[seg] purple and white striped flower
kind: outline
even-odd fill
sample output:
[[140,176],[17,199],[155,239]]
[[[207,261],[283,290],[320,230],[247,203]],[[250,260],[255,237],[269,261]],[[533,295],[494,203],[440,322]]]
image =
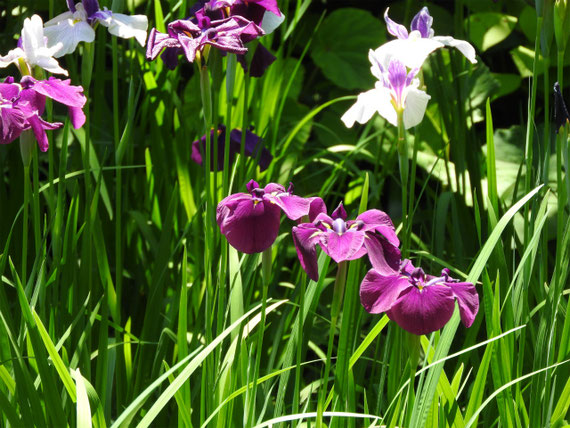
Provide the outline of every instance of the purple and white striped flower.
[[348,260],[355,260],[367,254],[372,264],[378,271],[389,274],[398,269],[400,259],[399,242],[392,222],[387,214],[379,210],[369,210],[362,213],[354,220],[346,221],[347,214],[341,203],[333,212],[330,217],[324,212],[319,213],[312,223],[303,223],[293,228],[292,233],[298,256],[302,266],[311,280],[318,281],[318,270],[316,250],[317,245],[337,263]]
[[134,37],[141,46],[145,45],[147,35],[148,19],[145,15],[135,15],[131,16],[119,13],[115,13],[105,8],[101,9],[97,0],[84,0],[76,4],[74,0],[67,0],[69,11],[59,15],[45,23],[44,32],[48,39],[49,46],[61,45],[54,57],[59,57],[72,53],[80,42],[92,43],[95,38],[94,26],[98,23],[108,28],[110,34],[126,39]]
[[440,329],[450,320],[455,308],[455,301],[457,301],[462,322],[467,328],[472,325],[479,308],[479,298],[475,287],[472,283],[459,281],[450,277],[448,269],[443,269],[439,277],[428,275],[420,268],[415,268],[409,260],[403,260],[399,270],[390,274],[372,269],[367,273],[361,284],[360,291],[361,304],[368,312],[376,314],[384,312],[401,327],[411,333],[418,335],[427,334]]
[[398,39],[386,43],[375,50],[374,53],[379,57],[385,58],[388,62],[393,58],[397,59],[407,67],[412,69],[421,67],[421,66],[429,54],[437,49],[448,46],[458,49],[471,63],[476,63],[475,50],[467,41],[455,39],[450,36],[434,36],[434,30],[432,29],[433,17],[430,15],[427,7],[423,7],[414,17],[411,23],[410,32],[402,25],[395,22],[388,17],[388,9],[386,9],[384,16],[388,32]]
[[369,59],[372,65],[371,72],[378,79],[374,89],[359,94],[356,102],[341,118],[347,127],[352,127],[355,121],[364,124],[377,112],[393,125],[398,126],[397,120],[398,112],[403,112],[404,127],[407,129],[420,123],[423,118],[430,96],[418,88],[420,83],[416,76],[418,72],[417,68],[408,71],[403,63],[396,59],[392,59],[388,62],[378,57],[372,49],[369,53]]

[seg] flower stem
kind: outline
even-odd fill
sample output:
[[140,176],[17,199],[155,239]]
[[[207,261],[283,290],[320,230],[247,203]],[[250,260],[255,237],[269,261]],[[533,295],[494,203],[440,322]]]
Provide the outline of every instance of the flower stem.
[[402,230],[403,234],[402,245],[402,258],[406,258],[409,245],[409,237],[410,231],[408,221],[408,185],[409,163],[408,150],[403,119],[403,109],[397,112],[398,126],[398,140],[397,145],[398,149],[402,194]]
[[323,422],[322,420],[324,408],[324,403],[328,387],[328,379],[331,367],[332,354],[332,350],[334,343],[334,338],[339,314],[343,299],[347,273],[348,263],[347,261],[343,261],[338,264],[338,267],[333,292],[333,299],[331,307],[331,321],[329,333],[329,338],[325,366],[325,370],[323,378],[323,384],[320,390],[317,411],[316,428],[323,428]]
[[246,165],[245,156],[245,148],[246,132],[248,124],[248,105],[250,77],[248,73],[245,73],[244,78],[244,90],[243,113],[242,133],[240,149],[239,170],[239,179],[238,183],[242,183],[245,179],[245,169]]
[[268,290],[271,276],[272,260],[272,248],[270,247],[262,252],[262,297],[261,316],[260,323],[258,328],[256,356],[252,383],[252,392],[250,396],[249,409],[247,416],[247,422],[246,426],[253,426],[255,418],[255,407],[257,387],[257,382],[259,375],[259,370],[263,344],[263,339],[265,328],[267,300]]

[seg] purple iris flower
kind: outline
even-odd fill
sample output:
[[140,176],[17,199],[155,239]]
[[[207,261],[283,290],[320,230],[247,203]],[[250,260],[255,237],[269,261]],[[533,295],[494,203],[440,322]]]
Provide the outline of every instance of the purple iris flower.
[[254,23],[240,16],[235,16],[218,20],[211,20],[208,16],[203,16],[196,20],[179,20],[171,22],[167,27],[167,34],[161,33],[154,28],[150,31],[146,55],[147,59],[153,60],[164,50],[162,58],[169,69],[176,68],[178,54],[183,53],[189,62],[194,62],[195,58],[201,55],[202,50],[209,44],[223,51],[239,54],[247,53],[246,43],[264,34],[263,30]]
[[293,238],[301,265],[311,279],[318,281],[318,269],[316,251],[316,245],[320,246],[326,254],[330,256],[337,263],[344,261],[358,259],[367,253],[374,268],[388,275],[398,269],[400,258],[399,243],[392,221],[386,213],[375,209],[366,211],[353,220],[346,221],[347,215],[342,203],[333,212],[330,217],[325,212],[321,212],[311,223],[303,223],[293,228]]
[[278,7],[277,0],[210,0],[204,4],[203,10],[197,12],[197,16],[200,14],[205,14],[209,16],[213,16],[219,19],[223,17],[239,15],[253,22],[257,25],[264,28],[265,32],[270,32],[275,28],[271,28],[271,31],[267,31],[265,27],[272,18],[266,14],[269,12],[276,17],[282,17],[282,14]]
[[361,303],[369,313],[385,313],[405,330],[417,335],[427,334],[440,329],[449,321],[453,313],[457,301],[462,322],[467,327],[471,327],[479,308],[479,299],[475,286],[471,283],[459,281],[450,277],[448,269],[443,269],[439,277],[425,274],[421,268],[415,268],[409,260],[404,260],[401,264],[399,271],[389,274],[371,269],[366,275],[361,284],[360,293]]
[[[244,155],[255,158],[259,155],[259,161],[260,171],[267,169],[273,158],[271,154],[266,148],[262,147],[262,142],[261,138],[249,130],[245,130],[245,140]],[[217,130],[212,129],[210,132],[212,147],[211,153],[213,157],[210,164],[212,172],[214,170],[213,149],[213,144],[217,142],[218,149],[217,170],[222,171],[224,164],[225,136],[226,132],[226,127],[220,124]],[[230,132],[229,151],[229,162],[232,164],[236,154],[240,153],[241,147],[242,131],[238,129],[234,129]],[[192,160],[200,165],[203,163],[202,154],[206,153],[206,137],[205,135],[192,143],[192,152],[191,156]],[[258,152],[261,148],[261,153]]]
[[44,111],[47,97],[67,106],[72,125],[77,129],[85,123],[85,116],[82,109],[86,102],[82,86],[70,86],[70,80],[62,80],[52,77],[47,80],[37,80],[30,76],[24,76],[18,85],[11,76],[7,78],[0,85],[0,144],[8,144],[17,138],[25,130],[32,129],[37,140],[41,151],[47,151],[49,144],[45,130],[54,130],[64,125],[58,122],[52,123],[45,121],[41,116]]
[[256,181],[252,180],[247,184],[247,193],[237,193],[224,198],[218,205],[216,213],[216,219],[221,232],[232,246],[241,252],[249,254],[262,252],[271,246],[277,237],[279,229],[281,209],[291,220],[297,220],[310,213],[312,200],[293,195],[292,183],[287,190],[280,184],[271,183],[261,189]]

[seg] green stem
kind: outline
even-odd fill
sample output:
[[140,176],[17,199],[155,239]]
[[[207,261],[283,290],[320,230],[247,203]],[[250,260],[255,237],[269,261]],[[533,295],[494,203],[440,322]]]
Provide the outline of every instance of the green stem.
[[260,323],[258,328],[257,341],[256,357],[252,382],[252,392],[250,396],[249,407],[249,411],[247,415],[247,422],[246,426],[253,426],[255,419],[255,407],[257,387],[257,382],[259,375],[259,371],[261,356],[263,352],[263,341],[266,319],[267,296],[271,276],[272,260],[272,248],[270,247],[262,252],[262,297],[261,316]]
[[409,241],[408,206],[408,184],[409,162],[407,142],[405,134],[405,129],[403,121],[403,109],[398,112],[398,140],[397,145],[398,149],[402,194],[402,231],[403,235],[402,246],[402,258],[405,258],[407,254],[409,245]]
[[327,355],[325,365],[325,370],[323,378],[323,384],[319,392],[319,397],[318,401],[316,427],[321,428],[323,427],[323,419],[324,403],[328,387],[328,379],[331,368],[332,352],[338,318],[343,299],[347,273],[348,263],[347,261],[343,261],[338,264],[338,267],[333,292],[333,299],[331,309],[331,321],[329,333],[329,338],[327,350]]
[[236,67],[237,62],[235,54],[228,54],[227,60],[226,77],[226,116],[225,121],[226,131],[225,136],[224,155],[223,176],[222,181],[223,197],[227,196],[229,192],[229,150],[230,142],[231,122],[231,118],[233,99],[233,94],[235,81]]
[[246,165],[245,156],[245,146],[246,132],[248,125],[248,104],[249,90],[250,78],[249,74],[245,73],[244,78],[244,92],[243,111],[242,134],[240,150],[239,173],[239,179],[238,183],[242,183],[245,179],[245,169]]

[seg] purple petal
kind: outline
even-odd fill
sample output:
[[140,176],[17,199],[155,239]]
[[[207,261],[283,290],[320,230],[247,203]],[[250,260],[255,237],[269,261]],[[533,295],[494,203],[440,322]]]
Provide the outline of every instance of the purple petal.
[[430,16],[429,11],[427,7],[423,7],[414,17],[411,22],[411,31],[418,31],[421,35],[422,38],[428,38],[432,36],[431,31],[431,26],[433,22],[433,17]]
[[391,318],[401,327],[407,331],[417,335],[427,334],[440,329],[448,322],[453,313],[455,305],[455,300],[452,292],[450,288],[445,286],[428,286],[420,290],[415,287],[411,287],[401,295],[393,305],[387,314]]
[[77,129],[81,128],[84,124],[86,120],[86,117],[82,109],[83,108],[75,107],[70,107],[69,106],[68,111],[70,118],[71,123],[74,128]]
[[392,20],[388,16],[388,12],[389,8],[387,8],[384,14],[384,18],[387,26],[387,30],[391,35],[395,36],[399,39],[408,39],[408,32],[405,26],[398,24]]
[[0,97],[9,100],[16,98],[20,92],[20,88],[18,84],[13,84],[13,80],[12,78],[12,82],[7,82],[8,78],[3,82],[5,83],[0,83]]
[[475,287],[472,283],[462,282],[457,282],[455,283],[446,283],[446,285],[450,287],[453,294],[457,300],[459,308],[461,319],[466,328],[471,326],[479,309],[479,298]]
[[259,43],[256,48],[253,56],[251,60],[249,71],[250,76],[255,77],[261,77],[264,73],[267,68],[276,60],[276,57],[266,48],[260,43]]
[[69,107],[77,107],[82,108],[85,104],[87,100],[83,93],[83,88],[80,86],[76,86],[70,85],[70,80],[68,79],[63,81],[53,77],[51,77],[47,80],[40,80],[36,82],[32,89],[37,92]]
[[[248,156],[255,158],[259,157],[259,161],[260,171],[262,172],[266,170],[273,158],[270,152],[263,145],[262,139],[257,135],[249,130],[246,130],[244,153]],[[232,159],[234,154],[239,153],[241,148],[242,131],[238,129],[233,129],[230,134],[231,149],[230,152],[230,159]],[[261,148],[261,152],[259,155],[258,153]],[[223,142],[221,146],[223,148]]]
[[230,195],[219,203],[216,212],[216,219],[221,231],[232,246],[241,252],[249,254],[262,252],[271,246],[277,237],[279,229],[280,213],[279,208],[269,203],[261,202],[254,202],[251,195],[241,193],[241,194]]
[[308,199],[286,193],[274,196],[270,195],[266,195],[270,202],[275,204],[281,208],[287,217],[293,220],[297,220],[304,216],[309,214],[310,205],[310,201]]
[[100,8],[99,4],[97,0],[83,0],[82,3],[86,13],[89,18],[91,18],[96,12],[100,10]]
[[74,13],[76,12],[75,1],[73,0],[66,0],[67,4],[68,7],[71,12]]
[[305,270],[309,278],[314,281],[318,281],[318,265],[316,251],[316,245],[319,241],[323,233],[314,225],[310,223],[304,223],[297,226],[293,227],[292,231],[293,239],[299,260],[303,269]]
[[320,244],[322,249],[337,263],[347,260],[351,260],[356,259],[365,254],[364,240],[365,240],[365,234],[359,231],[348,231],[342,234],[341,235],[331,231],[323,235]]
[[309,201],[310,205],[309,214],[308,214],[310,223],[311,222],[313,222],[318,215],[322,213],[326,214],[327,210],[326,206],[322,198],[318,197],[310,197],[312,198],[307,198]]
[[400,267],[401,255],[400,251],[397,246],[394,245],[389,242],[380,234],[367,232],[364,244],[368,254],[369,259],[373,267],[380,273],[384,275],[389,275],[397,273]]
[[403,107],[401,100],[403,92],[406,86],[407,76],[407,71],[406,67],[403,63],[396,59],[391,59],[388,68],[388,79],[392,88],[396,94],[396,102],[399,107]]
[[333,219],[341,218],[344,220],[346,220],[347,216],[347,214],[342,203],[343,202],[340,202],[337,208],[332,212],[331,217]]
[[361,303],[367,312],[376,314],[388,311],[392,305],[398,298],[400,294],[412,286],[406,278],[397,274],[391,275],[383,275],[372,268],[365,276],[360,287],[360,297]]
[[0,108],[0,144],[6,144],[10,143],[20,136],[20,135],[24,130],[29,129],[30,125],[27,120],[25,114],[19,109],[14,107],[10,107],[5,104]]
[[42,152],[46,152],[49,146],[49,142],[45,131],[46,129],[51,130],[60,128],[64,124],[60,123],[50,123],[42,119],[36,115],[28,118],[28,122],[29,122],[33,130],[35,137],[38,142],[39,147]]

